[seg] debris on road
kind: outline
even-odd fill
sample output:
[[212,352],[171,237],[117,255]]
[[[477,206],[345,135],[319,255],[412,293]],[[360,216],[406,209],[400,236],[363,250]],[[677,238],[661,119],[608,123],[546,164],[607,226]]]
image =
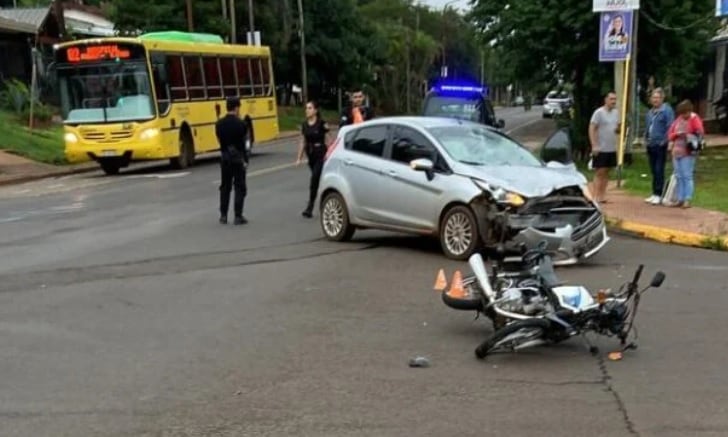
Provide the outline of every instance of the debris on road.
[[426,357],[418,356],[419,357],[411,358],[409,361],[409,367],[416,368],[425,368],[430,367],[430,362]]

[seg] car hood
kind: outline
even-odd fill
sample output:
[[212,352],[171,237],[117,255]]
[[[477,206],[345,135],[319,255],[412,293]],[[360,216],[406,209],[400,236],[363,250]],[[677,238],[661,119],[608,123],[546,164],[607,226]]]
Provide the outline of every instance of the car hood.
[[586,184],[587,180],[580,172],[569,167],[558,168],[523,166],[476,166],[458,163],[458,173],[465,176],[481,180],[491,184],[527,197],[540,197],[548,195],[555,190],[570,186],[578,186]]

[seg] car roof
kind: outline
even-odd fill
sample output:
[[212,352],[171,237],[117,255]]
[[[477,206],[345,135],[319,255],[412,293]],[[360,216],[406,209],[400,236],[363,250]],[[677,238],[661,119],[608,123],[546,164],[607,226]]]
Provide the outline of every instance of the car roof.
[[401,124],[413,126],[423,129],[438,127],[465,126],[463,125],[483,127],[493,130],[496,130],[490,126],[485,125],[471,121],[445,117],[419,116],[388,116],[386,117],[379,117],[360,124],[346,126],[347,130],[354,129],[361,127],[372,126],[382,124]]

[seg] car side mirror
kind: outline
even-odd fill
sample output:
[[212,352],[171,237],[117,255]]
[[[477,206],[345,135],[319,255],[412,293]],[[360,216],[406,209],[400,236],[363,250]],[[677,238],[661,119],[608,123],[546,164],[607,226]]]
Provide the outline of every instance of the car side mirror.
[[416,159],[410,162],[410,167],[416,171],[422,171],[426,173],[428,180],[432,180],[434,177],[434,164],[432,160],[425,158],[419,158],[421,159]]
[[666,276],[664,272],[660,271],[658,271],[654,276],[651,281],[650,286],[654,288],[659,288],[662,284],[664,281]]
[[561,128],[552,134],[542,146],[540,153],[541,160],[545,162],[554,162],[568,166],[573,163],[573,148],[568,128]]

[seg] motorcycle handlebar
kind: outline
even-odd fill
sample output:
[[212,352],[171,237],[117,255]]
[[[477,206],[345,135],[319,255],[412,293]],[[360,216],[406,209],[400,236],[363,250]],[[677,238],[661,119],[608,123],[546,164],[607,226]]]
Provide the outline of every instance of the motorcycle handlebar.
[[639,283],[640,278],[643,270],[644,269],[644,265],[640,264],[637,269],[634,276],[632,283],[636,287]]

